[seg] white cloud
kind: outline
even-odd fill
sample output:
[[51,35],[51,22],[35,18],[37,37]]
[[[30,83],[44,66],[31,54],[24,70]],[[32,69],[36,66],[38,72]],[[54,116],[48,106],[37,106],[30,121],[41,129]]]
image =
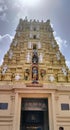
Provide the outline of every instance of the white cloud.
[[0,34],[0,40],[2,40],[6,38],[7,40],[7,38],[10,39],[10,42],[13,38],[14,37],[8,34],[6,34],[2,36]]
[[42,0],[14,0],[14,7],[20,8],[27,7],[38,7],[36,6],[41,5]]
[[66,61],[66,63],[70,70],[70,61]]
[[52,12],[56,9],[54,8],[59,8],[61,5],[61,0],[51,0],[53,1],[49,0],[12,0],[12,3],[15,3],[11,5],[12,7],[12,9],[16,9],[17,11],[17,15],[19,15],[19,18],[23,18],[23,16],[27,16],[29,18],[36,18],[34,19],[41,17],[41,19],[44,15],[45,14],[46,14],[45,17],[46,20],[46,17],[50,16],[50,13],[52,16]]
[[[59,48],[62,53],[65,53],[62,55],[66,55],[66,49],[68,48],[68,44],[67,41],[62,39],[61,37],[57,36],[57,34],[54,30],[54,36],[56,40],[58,45],[59,45]],[[68,60],[66,60],[66,64],[68,67],[69,69],[70,67],[70,61]],[[66,59],[68,59],[67,57]]]
[[3,60],[3,58],[5,54],[9,49],[11,42],[13,38],[14,37],[8,34],[6,34],[2,36],[0,34],[0,66],[2,64]]
[[42,5],[42,6],[45,5],[46,5],[47,9],[49,9],[55,7],[59,7],[61,4],[61,0],[57,1],[59,0],[51,0],[53,1],[49,0],[14,0],[14,7],[22,7],[20,8],[25,7],[33,6],[33,8],[36,4],[38,8],[39,7]]
[[58,37],[56,32],[54,32],[54,36],[56,40],[58,45],[59,45],[60,50],[64,49],[68,46],[67,41],[63,39],[59,36]]
[[51,23],[50,23],[52,28],[53,28],[53,24]]

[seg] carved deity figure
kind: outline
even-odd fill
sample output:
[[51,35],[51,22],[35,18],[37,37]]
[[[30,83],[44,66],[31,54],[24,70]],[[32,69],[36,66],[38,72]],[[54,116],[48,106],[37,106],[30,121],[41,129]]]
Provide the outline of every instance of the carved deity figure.
[[41,78],[43,78],[46,74],[46,70],[42,69],[40,71]]
[[39,80],[38,79],[38,68],[37,67],[33,67],[32,70],[32,77],[33,81]]
[[13,53],[13,51],[11,49],[9,52],[9,59],[12,59]]
[[28,51],[26,58],[27,62],[30,62],[31,58],[30,53]]
[[42,43],[38,42],[38,49],[41,49],[41,44]]
[[2,70],[2,74],[3,76],[6,72],[8,68],[7,64],[6,66],[5,64]]
[[60,60],[60,55],[59,50],[56,54],[57,60]]
[[38,51],[34,50],[32,60],[33,65],[34,64],[38,64],[38,57],[37,52]]
[[31,42],[28,42],[28,48],[31,49],[32,47],[32,46]]
[[24,73],[24,79],[27,80],[28,80],[30,72],[29,68],[28,70],[27,68]]
[[39,63],[42,63],[43,61],[43,55],[44,54],[40,53],[39,58]]

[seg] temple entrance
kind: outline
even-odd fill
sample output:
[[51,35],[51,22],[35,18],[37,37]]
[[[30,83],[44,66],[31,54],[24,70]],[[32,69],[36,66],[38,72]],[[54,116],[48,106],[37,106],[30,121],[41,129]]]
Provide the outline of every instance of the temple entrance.
[[26,99],[22,98],[21,105],[21,115],[20,126],[20,130],[49,130],[49,126],[48,113],[48,99]]

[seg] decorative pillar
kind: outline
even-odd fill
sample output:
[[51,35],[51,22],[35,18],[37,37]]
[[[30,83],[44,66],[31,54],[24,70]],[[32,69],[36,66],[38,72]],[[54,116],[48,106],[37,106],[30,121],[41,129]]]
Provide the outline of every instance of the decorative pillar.
[[18,93],[16,91],[15,96],[15,102],[14,106],[15,104],[14,108],[14,112],[13,123],[13,129],[11,130],[18,130],[18,129],[17,125],[18,127],[17,123],[18,117],[17,119],[18,115]]
[[55,93],[53,93],[51,94],[52,102],[52,116],[53,124],[53,128],[51,129],[56,130],[57,129],[56,126],[56,113],[55,106],[56,108],[55,103]]
[[11,95],[10,99],[11,97],[11,103],[10,114],[13,115],[14,115],[14,106],[15,102],[14,104],[15,100],[15,96],[13,95]]
[[52,106],[51,94],[50,94],[48,98],[48,108],[49,120],[49,128],[50,130],[54,130],[53,127],[53,122],[52,113],[52,109],[51,104]]
[[17,121],[17,130],[20,130],[20,124],[21,112],[21,99],[23,98],[19,97],[18,102],[18,111],[17,116],[18,114]]

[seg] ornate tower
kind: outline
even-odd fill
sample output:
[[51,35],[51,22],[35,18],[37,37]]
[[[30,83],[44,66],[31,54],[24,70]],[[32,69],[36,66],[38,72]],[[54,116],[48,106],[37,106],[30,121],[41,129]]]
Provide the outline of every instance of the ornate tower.
[[2,65],[0,68],[0,119],[2,123],[1,125],[0,123],[0,129],[5,130],[35,130],[33,129],[40,130],[70,130],[70,114],[69,110],[70,106],[70,72],[67,66],[66,65],[64,56],[60,53],[59,47],[55,39],[53,34],[53,30],[50,24],[50,20],[45,21],[47,22],[32,20],[28,21],[27,18],[23,20],[21,18],[17,27],[15,36],[11,43],[9,51],[5,54],[4,60]]
[[65,63],[65,59],[64,57],[59,50],[59,48],[55,39],[53,35],[53,30],[50,25],[50,20],[47,20],[47,22],[31,21],[28,22],[26,18],[25,20],[20,19],[18,27],[17,27],[15,36],[12,42],[9,50],[5,56],[4,59],[3,66],[2,64],[1,71],[0,80],[5,81],[20,81],[26,83],[41,83],[58,82],[56,83],[63,82],[69,82],[69,75],[68,68]]

